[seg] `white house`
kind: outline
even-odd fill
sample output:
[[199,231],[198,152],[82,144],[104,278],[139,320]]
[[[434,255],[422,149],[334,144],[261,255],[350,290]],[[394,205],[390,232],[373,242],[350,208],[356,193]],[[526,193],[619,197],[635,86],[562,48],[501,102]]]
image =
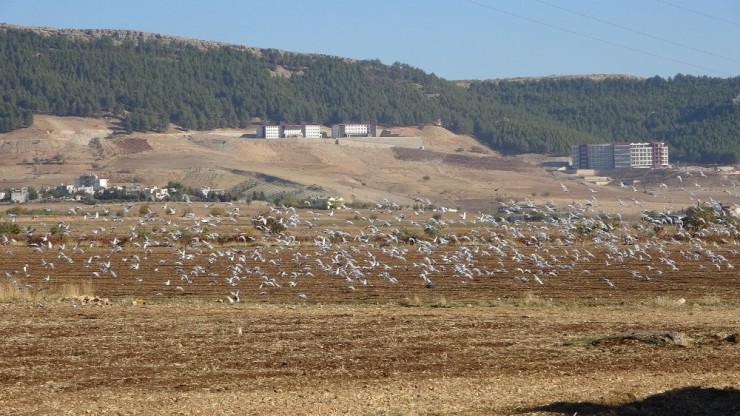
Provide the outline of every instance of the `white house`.
[[20,203],[24,203],[28,201],[28,189],[25,187],[18,189],[12,189],[11,192],[11,196],[10,198],[11,202]]
[[155,187],[151,188],[144,188],[143,192],[147,200],[152,201],[158,201],[170,196],[167,189]]
[[213,189],[209,187],[204,187],[206,188],[197,188],[196,191],[196,195],[206,199],[215,195],[222,196],[224,196],[226,193],[225,189]]
[[[107,189],[108,185],[108,179],[101,178],[97,175],[93,174],[82,174],[79,178],[75,180],[75,187],[79,191],[83,191],[89,193],[93,193],[99,190]],[[92,192],[87,191],[92,188]]]

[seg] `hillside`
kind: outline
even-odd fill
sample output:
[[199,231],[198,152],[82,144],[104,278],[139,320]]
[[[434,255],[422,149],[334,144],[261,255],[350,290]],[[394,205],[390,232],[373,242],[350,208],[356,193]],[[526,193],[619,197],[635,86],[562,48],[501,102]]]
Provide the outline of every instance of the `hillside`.
[[[634,213],[644,209],[680,209],[694,204],[696,198],[728,201],[730,187],[734,185],[735,177],[709,172],[704,178],[683,176],[691,189],[680,188],[675,172],[664,172],[653,178],[643,175],[628,180],[639,182],[639,194],[631,188],[619,188],[617,179],[609,186],[596,186],[581,179],[547,171],[534,164],[486,150],[471,136],[457,135],[435,125],[393,129],[404,136],[416,136],[423,142],[423,148],[375,146],[343,140],[303,139],[260,140],[243,138],[251,130],[235,129],[216,129],[208,131],[185,131],[173,128],[161,133],[114,134],[117,125],[110,120],[68,117],[36,116],[31,127],[0,135],[0,189],[27,186],[41,187],[72,183],[81,173],[95,173],[117,185],[128,185],[135,182],[148,186],[164,186],[170,179],[194,187],[235,188],[247,195],[252,192],[263,192],[269,197],[282,194],[302,198],[340,196],[349,202],[376,203],[385,199],[401,205],[413,205],[416,200],[430,201],[435,205],[485,212],[496,211],[499,202],[510,202],[566,205],[575,203],[594,204],[607,211]],[[659,188],[662,182],[669,183],[670,189]],[[567,185],[568,192],[562,191],[561,184]],[[704,188],[693,187],[698,181]]]
[[0,132],[31,126],[35,115],[119,118],[121,130],[129,132],[164,132],[171,123],[189,130],[211,130],[219,128],[247,128],[256,122],[305,121],[327,125],[348,121],[372,122],[388,126],[420,126],[438,122],[457,134],[474,136],[479,142],[503,154],[536,153],[566,155],[573,144],[621,141],[667,141],[672,161],[731,164],[740,160],[740,100],[740,76],[726,79],[677,75],[666,80],[659,77],[641,79],[624,75],[609,75],[459,82],[449,81],[404,64],[385,65],[376,60],[356,61],[340,57],[299,53],[170,37],[135,31],[95,30],[61,30],[0,25],[0,88],[4,92],[0,108]]

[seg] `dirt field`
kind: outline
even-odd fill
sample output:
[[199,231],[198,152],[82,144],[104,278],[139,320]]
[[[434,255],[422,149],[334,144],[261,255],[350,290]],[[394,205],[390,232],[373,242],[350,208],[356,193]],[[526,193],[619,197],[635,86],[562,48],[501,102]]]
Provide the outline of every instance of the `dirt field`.
[[[107,214],[124,206],[47,206],[49,213],[16,216],[15,220],[25,231],[3,242],[0,267],[3,284],[0,294],[0,414],[383,414],[669,415],[678,414],[736,415],[740,410],[740,297],[737,230],[716,226],[698,234],[672,227],[659,230],[634,222],[613,221],[608,231],[584,231],[575,219],[557,223],[495,223],[482,214],[443,213],[441,230],[434,235],[423,232],[432,212],[417,214],[410,210],[310,211],[240,205],[181,204],[151,205],[148,214],[133,205],[119,222]],[[280,234],[256,230],[274,220],[287,226]],[[48,232],[54,224],[67,230],[63,236]],[[216,207],[228,215],[208,215]]]
[[[606,306],[598,307],[520,306],[441,308],[407,308],[391,305],[220,305],[195,303],[134,306],[84,307],[72,308],[67,305],[1,305],[2,359],[0,398],[4,414],[489,414],[697,414],[734,415],[740,410],[740,346],[726,337],[738,328],[737,309],[720,307]],[[593,339],[635,329],[680,331],[690,338],[689,346],[665,345],[622,339],[593,344]]]

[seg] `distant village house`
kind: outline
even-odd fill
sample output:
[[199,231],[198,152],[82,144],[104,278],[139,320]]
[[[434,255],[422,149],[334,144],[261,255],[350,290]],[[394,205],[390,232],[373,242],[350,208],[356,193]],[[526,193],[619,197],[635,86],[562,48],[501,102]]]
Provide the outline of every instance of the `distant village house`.
[[170,197],[168,190],[163,188],[153,187],[151,188],[144,188],[143,193],[146,200],[154,202],[156,201],[160,201],[166,198]]
[[23,203],[28,202],[29,198],[28,188],[24,187],[23,187],[19,189],[12,189],[11,192],[10,201],[14,203]]

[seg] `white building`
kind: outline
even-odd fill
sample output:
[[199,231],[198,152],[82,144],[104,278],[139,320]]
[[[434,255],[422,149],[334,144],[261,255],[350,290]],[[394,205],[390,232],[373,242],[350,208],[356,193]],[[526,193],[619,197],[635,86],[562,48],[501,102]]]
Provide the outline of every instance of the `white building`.
[[304,137],[303,129],[302,125],[292,125],[284,124],[280,126],[282,127],[282,132],[281,137],[290,138],[300,138]]
[[303,137],[308,138],[321,138],[321,127],[320,125],[308,124],[304,124],[302,125],[303,129]]
[[281,137],[281,125],[261,125],[257,126],[256,137],[260,138],[271,139],[276,139]]
[[215,195],[218,196],[224,196],[226,193],[225,189],[213,189],[209,187],[204,187],[206,188],[197,188],[196,191],[196,195],[197,195],[205,199],[212,197]]
[[12,189],[11,192],[11,196],[10,198],[11,202],[18,203],[24,203],[28,201],[29,200],[28,189],[25,187],[23,187],[19,189]]
[[[79,178],[75,180],[75,187],[79,191],[83,191],[87,193],[92,193],[96,192],[100,190],[104,190],[108,188],[108,179],[101,178],[97,175],[93,174],[82,174]],[[92,189],[92,192],[88,192],[88,189]]]
[[278,125],[263,125],[257,126],[256,137],[269,139],[286,138],[321,138],[321,126],[317,124],[309,124],[303,123],[299,125],[295,124],[289,124],[282,122]]
[[332,138],[349,137],[376,137],[376,126],[373,124],[361,123],[352,123],[350,124],[338,124],[332,126]]
[[653,147],[651,143],[630,143],[630,164],[632,168],[653,168]]
[[170,196],[167,189],[155,187],[151,188],[144,188],[143,192],[147,200],[152,201],[158,201]]

